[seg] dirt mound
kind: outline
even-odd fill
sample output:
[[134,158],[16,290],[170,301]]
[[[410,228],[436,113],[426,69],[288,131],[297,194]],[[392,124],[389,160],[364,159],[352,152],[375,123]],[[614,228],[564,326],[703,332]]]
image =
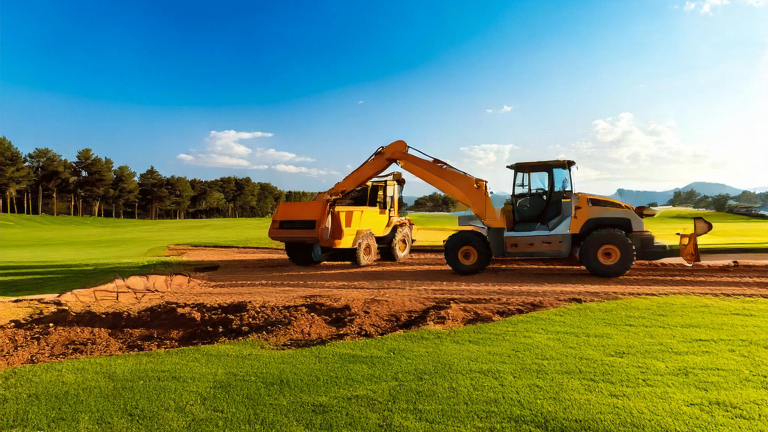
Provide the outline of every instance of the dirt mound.
[[100,312],[89,310],[78,312],[62,308],[35,318],[14,321],[0,330],[0,367],[5,367],[82,357],[144,351],[200,345],[247,338],[256,338],[281,347],[303,347],[331,341],[373,337],[427,325],[446,327],[496,320],[512,315],[554,306],[552,302],[532,302],[527,304],[480,306],[450,302],[398,313],[386,313],[388,307],[377,302],[362,307],[354,307],[348,304],[329,304],[317,302],[293,305],[272,305],[241,301],[218,305],[165,303],[148,307],[135,312],[120,311]]
[[155,303],[161,300],[165,294],[175,292],[184,292],[197,282],[189,275],[148,275],[146,276],[132,276],[126,279],[117,278],[112,282],[92,288],[84,289],[79,289],[63,294],[57,298],[58,302],[68,304],[72,307],[81,309],[102,307],[112,309],[116,307],[127,308],[134,306],[144,306]]

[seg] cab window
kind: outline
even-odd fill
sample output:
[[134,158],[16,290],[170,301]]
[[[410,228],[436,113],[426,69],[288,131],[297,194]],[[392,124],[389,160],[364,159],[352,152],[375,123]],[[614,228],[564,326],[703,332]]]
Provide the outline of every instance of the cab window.
[[572,191],[572,188],[570,178],[570,174],[569,170],[558,168],[553,169],[553,190],[556,192],[568,192]]
[[531,194],[546,194],[549,189],[549,172],[534,172],[530,174]]

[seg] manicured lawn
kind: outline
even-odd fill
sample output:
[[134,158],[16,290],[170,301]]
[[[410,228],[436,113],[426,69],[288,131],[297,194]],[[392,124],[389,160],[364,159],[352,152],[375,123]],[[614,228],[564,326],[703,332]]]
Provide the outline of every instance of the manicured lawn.
[[703,217],[713,224],[713,230],[699,239],[699,244],[703,249],[768,247],[768,220],[712,211],[696,211],[680,209],[664,210],[655,217],[644,219],[647,229],[653,232],[659,240],[671,244],[678,244],[679,238],[675,233],[680,232],[690,233],[693,229],[692,219],[697,216]]
[[280,244],[270,240],[266,234],[271,219],[160,220],[156,221],[89,217],[4,215],[0,216],[0,295],[21,295],[45,293],[58,293],[108,282],[118,275],[124,277],[132,275],[179,270],[183,267],[178,259],[165,257],[167,246],[175,244],[276,247]]
[[568,307],[515,317],[500,322],[444,331],[426,329],[369,340],[294,350],[274,350],[252,341],[123,356],[77,360],[10,369],[0,372],[0,430],[498,430],[768,430],[768,300],[685,297],[633,299]]
[[438,213],[412,213],[407,216],[414,222],[414,245],[418,247],[421,246],[429,246],[442,247],[444,240],[458,230],[458,219],[457,215]]

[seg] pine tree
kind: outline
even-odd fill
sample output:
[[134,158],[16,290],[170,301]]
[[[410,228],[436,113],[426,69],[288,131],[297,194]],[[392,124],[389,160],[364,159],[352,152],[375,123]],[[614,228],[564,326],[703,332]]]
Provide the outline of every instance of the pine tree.
[[21,152],[4,135],[0,139],[0,195],[0,213],[2,210],[2,195],[6,197],[7,212],[10,213],[11,205],[14,207],[14,213],[18,213],[16,206],[16,194],[17,190],[25,188],[31,183],[31,174],[28,167],[24,164],[24,159]]
[[45,193],[49,193],[52,199],[53,216],[57,216],[58,198],[58,191],[68,186],[70,174],[69,169],[69,163],[60,155],[48,148],[37,148],[26,156],[26,161],[33,175],[33,182],[38,190],[38,211],[40,215],[42,212],[43,197]]

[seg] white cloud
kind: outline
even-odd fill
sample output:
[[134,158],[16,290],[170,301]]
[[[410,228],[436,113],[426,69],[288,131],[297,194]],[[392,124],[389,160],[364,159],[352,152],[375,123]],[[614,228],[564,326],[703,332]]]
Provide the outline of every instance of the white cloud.
[[[683,6],[684,11],[689,12],[699,7],[700,14],[705,15],[712,15],[714,8],[718,8],[727,5],[731,4],[730,0],[710,0],[694,1],[686,0],[684,7]],[[764,5],[765,0],[742,0],[739,2],[749,5],[759,7]]]
[[[605,180],[611,180],[611,187],[617,184],[621,187],[634,187],[638,184],[675,184],[693,181],[696,171],[701,169],[702,164],[707,157],[694,146],[686,143],[681,140],[675,121],[638,123],[632,113],[622,113],[616,116],[596,120],[591,124],[590,136],[569,146],[551,146],[550,151],[560,151],[560,157],[576,160],[581,167],[577,179],[585,181],[592,181],[606,188]],[[603,194],[613,191],[602,190]]]
[[288,152],[284,151],[279,151],[275,149],[265,149],[257,148],[254,156],[260,159],[263,159],[267,161],[293,161],[297,162],[310,161],[315,161],[315,159],[313,158],[303,156],[299,156],[293,153]]
[[233,168],[251,168],[252,166],[248,160],[241,158],[224,155],[210,154],[198,154],[194,156],[186,154],[179,154],[176,158],[187,164],[192,165],[208,167]]
[[489,166],[503,165],[509,157],[512,150],[520,148],[511,144],[482,144],[480,145],[476,145],[464,147],[461,147],[460,150],[464,155],[470,158],[470,162],[476,165]]
[[[498,108],[498,113],[505,113],[513,110],[514,108],[513,106],[509,106],[505,104],[501,106],[503,107],[499,109]],[[494,109],[486,109],[485,111],[488,113],[493,113],[494,111]]]
[[270,137],[275,134],[263,132],[240,132],[232,130],[224,131],[211,131],[206,139],[208,145],[205,150],[199,152],[193,149],[187,153],[183,153],[176,156],[177,160],[189,165],[210,167],[264,170],[270,168],[274,163],[289,162],[314,162],[313,158],[271,148],[256,148],[255,151],[240,142],[244,140],[262,137]]
[[363,104],[364,102],[365,101],[361,100],[357,103],[359,104]]
[[294,174],[306,174],[310,176],[323,176],[327,175],[332,174],[338,175],[339,173],[335,171],[318,169],[316,168],[310,168],[302,166],[298,166],[287,164],[277,164],[271,167],[277,171]]
[[223,131],[211,131],[207,140],[209,142],[208,151],[215,154],[220,154],[234,156],[247,156],[253,151],[238,141],[242,140],[251,139],[261,137],[271,137],[274,133],[256,132],[240,132],[232,130],[227,130]]

